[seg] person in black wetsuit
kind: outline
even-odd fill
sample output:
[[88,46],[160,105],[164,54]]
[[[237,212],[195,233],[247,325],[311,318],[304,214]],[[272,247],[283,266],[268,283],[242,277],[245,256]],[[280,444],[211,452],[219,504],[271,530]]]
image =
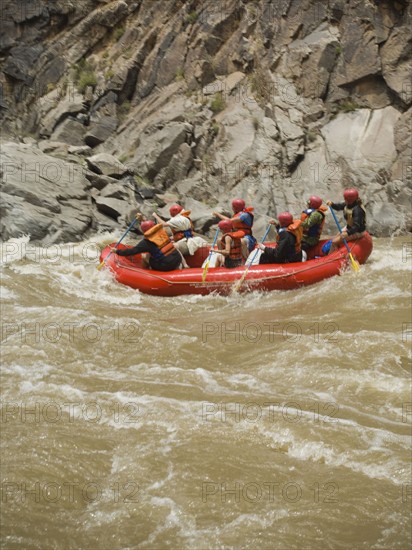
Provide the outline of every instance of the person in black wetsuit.
[[288,212],[284,212],[278,215],[278,224],[273,219],[270,223],[275,224],[278,232],[277,239],[277,247],[267,247],[262,244],[256,246],[263,251],[259,261],[260,264],[284,263],[302,262],[302,255],[301,244],[303,232],[302,224],[301,220],[294,220],[292,214]]
[[366,212],[363,206],[357,190],[353,188],[344,189],[343,197],[345,202],[337,203],[328,200],[326,204],[335,210],[344,212],[344,217],[347,225],[342,229],[342,233],[337,234],[332,240],[331,252],[343,244],[344,239],[347,241],[352,241],[360,238],[363,236],[366,229]]
[[156,224],[151,220],[141,222],[141,229],[144,237],[135,247],[128,249],[115,249],[115,253],[120,256],[129,256],[137,254],[148,253],[147,255],[142,256],[144,266],[151,269],[161,271],[170,271],[182,268],[182,256],[174,246],[162,225]]

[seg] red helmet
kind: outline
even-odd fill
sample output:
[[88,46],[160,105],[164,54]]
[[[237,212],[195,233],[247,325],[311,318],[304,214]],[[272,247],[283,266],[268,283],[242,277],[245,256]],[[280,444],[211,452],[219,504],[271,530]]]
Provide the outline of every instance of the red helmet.
[[244,210],[245,206],[245,201],[242,199],[233,199],[231,205],[232,203],[232,208],[235,214]]
[[173,217],[180,213],[183,209],[184,208],[180,205],[178,204],[173,204],[169,209],[170,216]]
[[152,220],[148,220],[142,222],[140,227],[142,232],[144,233],[156,225],[154,221]]
[[308,202],[308,206],[311,208],[317,209],[321,206],[323,201],[322,200],[319,196],[315,196],[313,195],[309,197]]
[[344,200],[349,204],[351,204],[355,202],[359,197],[359,195],[358,191],[354,188],[348,188],[350,189],[345,189],[343,193]]
[[289,212],[283,212],[279,214],[278,219],[279,225],[282,227],[286,227],[293,223],[293,217],[291,213]]
[[231,231],[232,229],[232,221],[229,219],[223,219],[225,220],[221,220],[218,224],[219,229],[224,233],[227,233]]

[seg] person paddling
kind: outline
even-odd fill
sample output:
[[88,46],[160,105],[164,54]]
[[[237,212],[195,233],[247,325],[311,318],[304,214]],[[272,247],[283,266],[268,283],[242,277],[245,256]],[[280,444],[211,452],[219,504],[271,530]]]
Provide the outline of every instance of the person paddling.
[[276,226],[277,232],[277,247],[268,247],[260,243],[256,246],[264,252],[260,257],[259,264],[285,263],[302,262],[302,253],[301,244],[303,233],[303,229],[301,220],[294,220],[291,212],[284,212],[279,214],[278,221],[272,220],[269,222]]
[[325,222],[325,214],[327,210],[326,206],[322,205],[323,201],[319,196],[311,195],[307,202],[307,208],[302,211],[301,218],[303,230],[302,245],[302,250],[306,251],[318,244]]
[[140,228],[144,237],[137,245],[129,249],[115,249],[114,252],[120,256],[129,256],[137,254],[143,254],[142,259],[144,267],[160,271],[170,271],[182,268],[182,256],[171,241],[165,230],[161,224],[156,224],[153,220],[141,221]]
[[174,246],[180,251],[183,256],[194,255],[199,248],[203,246],[207,246],[207,242],[199,236],[194,236],[194,227],[192,221],[189,216],[191,212],[188,210],[184,210],[182,206],[178,204],[174,204],[170,207],[169,211],[171,218],[167,221],[162,220],[156,213],[152,213],[154,218],[165,227],[169,227],[172,230]]
[[216,263],[216,267],[219,267],[223,266],[229,268],[239,267],[243,262],[241,241],[245,234],[242,230],[233,231],[232,220],[228,219],[225,219],[219,222],[218,226],[223,235],[218,244],[218,257]]
[[[252,232],[253,223],[254,223],[253,207],[246,207],[246,202],[242,199],[234,199],[231,204],[233,213],[232,220],[233,229],[244,231],[244,236],[242,239],[242,253],[244,258],[247,259],[248,255],[255,247],[257,241]],[[214,215],[222,220],[231,219],[226,216],[217,212],[213,212]]]
[[366,212],[359,197],[357,189],[353,188],[349,188],[344,190],[343,194],[344,202],[336,203],[327,200],[326,204],[335,210],[339,211],[343,211],[346,225],[332,240],[332,241],[329,253],[340,247],[344,242],[344,240],[351,241],[361,238],[364,234],[366,230]]

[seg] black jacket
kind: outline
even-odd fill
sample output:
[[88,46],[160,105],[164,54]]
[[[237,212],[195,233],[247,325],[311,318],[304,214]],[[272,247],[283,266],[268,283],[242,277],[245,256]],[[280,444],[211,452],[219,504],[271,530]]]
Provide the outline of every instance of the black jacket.
[[344,202],[339,203],[332,203],[331,206],[334,210],[340,211],[344,210],[345,206],[352,209],[352,224],[347,226],[347,232],[349,236],[355,233],[362,232],[366,230],[366,217],[364,209],[358,204],[352,205],[348,205]]
[[296,253],[295,248],[296,238],[290,231],[282,231],[279,235],[279,240],[276,248],[266,247],[260,258],[259,264],[284,263],[302,262],[302,252]]
[[152,242],[146,239],[142,239],[137,245],[129,249],[122,249],[117,251],[118,256],[129,256],[144,253],[149,253],[150,255],[149,263],[152,269],[160,271],[170,271],[178,268],[182,261],[182,259],[177,249],[170,254],[161,258],[157,258],[160,249]]

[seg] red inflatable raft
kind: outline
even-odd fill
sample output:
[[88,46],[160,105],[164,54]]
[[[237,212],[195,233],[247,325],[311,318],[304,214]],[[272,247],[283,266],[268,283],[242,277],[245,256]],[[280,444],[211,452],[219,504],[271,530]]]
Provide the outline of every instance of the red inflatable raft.
[[[120,283],[139,290],[144,293],[160,296],[176,296],[190,294],[198,294],[205,295],[214,292],[225,295],[230,294],[245,271],[245,266],[234,268],[209,268],[205,282],[202,281],[203,270],[201,266],[204,260],[208,255],[210,249],[206,247],[198,250],[194,256],[186,258],[191,268],[166,272],[143,269],[140,255],[122,257],[112,253],[105,264],[113,273],[116,279]],[[308,253],[308,261],[299,263],[258,265],[250,267],[246,277],[238,290],[240,292],[252,291],[289,290],[313,284],[341,273],[342,269],[351,269],[347,249],[343,246],[327,256],[321,256],[321,245],[327,241],[323,240],[313,249]],[[353,257],[361,264],[365,263],[372,251],[373,246],[371,236],[367,232],[362,238],[348,243]],[[112,249],[108,246],[102,251],[100,261],[104,260]],[[120,244],[118,248],[131,248]]]

